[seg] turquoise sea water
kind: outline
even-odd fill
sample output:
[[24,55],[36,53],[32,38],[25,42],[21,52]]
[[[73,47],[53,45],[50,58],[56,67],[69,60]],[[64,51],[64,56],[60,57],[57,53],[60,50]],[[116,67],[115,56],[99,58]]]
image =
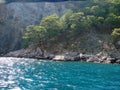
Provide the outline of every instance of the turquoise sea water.
[[104,64],[82,63],[80,62],[62,62],[48,61],[44,61],[31,59],[27,59],[9,58],[0,58],[0,90],[120,90],[120,65]]

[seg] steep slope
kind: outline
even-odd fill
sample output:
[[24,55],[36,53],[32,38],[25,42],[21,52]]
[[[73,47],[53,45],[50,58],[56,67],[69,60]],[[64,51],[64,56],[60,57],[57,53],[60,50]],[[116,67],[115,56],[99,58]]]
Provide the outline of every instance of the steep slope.
[[31,24],[35,25],[39,24],[40,20],[44,17],[51,14],[56,13],[59,15],[61,15],[67,11],[67,9],[74,8],[76,6],[81,6],[82,2],[64,2],[50,3],[46,2],[38,3],[34,3],[30,2],[32,3],[12,3],[1,5],[0,6],[0,34],[1,32],[0,38],[1,42],[0,43],[0,53],[5,53],[9,51],[18,49],[20,48],[21,36],[25,31],[24,29],[27,25],[31,25]]

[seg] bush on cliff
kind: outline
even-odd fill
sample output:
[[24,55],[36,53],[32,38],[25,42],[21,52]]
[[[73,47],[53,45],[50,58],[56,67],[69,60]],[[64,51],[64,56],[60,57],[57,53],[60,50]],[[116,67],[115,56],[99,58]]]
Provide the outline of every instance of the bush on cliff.
[[113,42],[115,42],[119,40],[120,40],[120,28],[115,28],[112,33],[111,35],[113,40]]
[[41,43],[45,41],[46,40],[47,32],[45,28],[41,26],[33,26],[31,25],[26,28],[26,32],[24,36],[23,35],[23,39],[32,43]]

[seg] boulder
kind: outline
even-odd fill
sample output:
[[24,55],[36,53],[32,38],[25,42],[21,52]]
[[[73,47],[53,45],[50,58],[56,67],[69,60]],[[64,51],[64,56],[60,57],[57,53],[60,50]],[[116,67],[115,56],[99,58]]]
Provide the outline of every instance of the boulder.
[[106,60],[103,60],[103,63],[109,64],[110,63],[116,63],[116,59],[115,58],[107,57]]
[[52,59],[55,60],[60,61],[58,60],[63,61],[80,61],[80,57],[78,53],[74,52],[71,52],[63,54],[59,55],[57,55]]
[[117,62],[116,63],[120,64],[120,59],[115,61]]
[[79,56],[81,61],[85,61],[94,55],[83,54],[81,52]]
[[52,54],[46,52],[45,54],[44,52],[44,58],[49,59],[47,60],[52,60],[55,56],[56,55]]
[[19,57],[32,58],[38,58],[36,59],[44,58],[44,51],[39,48],[41,47],[36,47],[32,46],[34,47],[29,47],[25,49],[18,50],[13,52],[11,52],[3,56],[10,57]]
[[103,56],[102,55],[101,60],[103,60],[103,61],[107,59],[107,56]]
[[52,59],[56,61],[62,61],[60,60],[65,61],[65,56],[63,55],[57,55]]
[[116,59],[115,58],[111,58],[109,57],[105,60],[112,62],[110,63],[115,63],[116,61]]
[[96,56],[91,56],[90,58],[85,61],[89,62],[100,62],[99,58]]
[[102,63],[108,64],[112,63],[110,62],[112,61],[106,60]]

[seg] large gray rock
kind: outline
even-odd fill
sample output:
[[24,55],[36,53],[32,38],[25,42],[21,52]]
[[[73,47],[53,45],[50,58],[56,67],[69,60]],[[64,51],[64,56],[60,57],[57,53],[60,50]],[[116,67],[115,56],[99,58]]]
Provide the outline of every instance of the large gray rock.
[[10,52],[4,55],[4,56],[9,57],[18,57],[31,58],[42,59],[46,59],[50,60],[54,58],[54,55],[47,52],[39,47],[40,46],[34,45],[30,45],[29,47],[25,49],[21,49],[16,51]]
[[12,57],[19,57],[32,58],[39,58],[37,59],[42,58],[44,58],[44,51],[42,50],[38,47],[31,46],[25,49],[18,50],[13,52],[11,52],[5,55],[5,56]]

